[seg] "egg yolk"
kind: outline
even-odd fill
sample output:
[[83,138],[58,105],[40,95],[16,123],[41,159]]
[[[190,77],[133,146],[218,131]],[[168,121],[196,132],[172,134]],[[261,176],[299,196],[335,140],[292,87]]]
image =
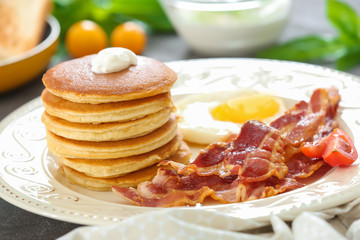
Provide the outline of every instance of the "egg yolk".
[[211,114],[214,119],[220,121],[228,121],[236,123],[243,123],[249,120],[253,119],[261,121],[276,114],[280,108],[279,104],[276,98],[266,95],[251,95],[253,96],[239,97],[230,99],[223,103],[217,106],[210,111]]

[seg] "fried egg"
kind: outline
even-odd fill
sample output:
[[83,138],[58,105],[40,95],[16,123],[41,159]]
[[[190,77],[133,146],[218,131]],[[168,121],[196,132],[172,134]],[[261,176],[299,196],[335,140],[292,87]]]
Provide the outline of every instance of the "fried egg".
[[186,141],[199,144],[208,144],[219,141],[229,134],[234,133],[238,134],[243,123],[249,120],[255,119],[265,123],[269,123],[279,117],[285,110],[285,104],[280,98],[266,94],[253,90],[240,90],[242,91],[224,92],[189,95],[175,102],[179,119],[178,126]]

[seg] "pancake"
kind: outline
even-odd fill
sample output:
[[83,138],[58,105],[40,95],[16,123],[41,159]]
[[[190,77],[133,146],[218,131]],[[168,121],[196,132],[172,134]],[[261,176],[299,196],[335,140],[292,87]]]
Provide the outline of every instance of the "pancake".
[[71,122],[84,123],[94,123],[117,122],[119,121],[124,122],[140,118],[150,114],[155,113],[167,107],[174,107],[169,92],[164,93],[146,98],[128,101],[114,103],[100,104],[95,104],[77,103],[71,102],[56,96],[51,93],[46,89],[42,92],[41,98],[46,112],[50,115],[64,119]]
[[49,131],[48,130],[46,135],[49,150],[56,155],[63,157],[78,158],[101,159],[117,158],[124,157],[146,153],[162,146],[171,141],[177,133],[177,125],[174,114],[173,114],[165,125],[146,135],[140,137],[116,141],[95,142],[74,140],[61,137]]
[[89,176],[96,177],[104,178],[115,177],[139,170],[140,169],[148,167],[157,163],[175,154],[178,150],[182,142],[182,139],[180,135],[177,135],[168,143],[161,147],[150,152],[138,155],[115,159],[81,159],[65,158],[61,158],[61,162],[66,166],[71,168],[77,171],[84,173]]
[[96,55],[92,55],[63,62],[53,67],[46,72],[42,78],[43,82],[47,89],[55,95],[73,102],[98,104],[99,103],[105,103],[123,101],[144,98],[157,95],[163,93],[168,92],[178,77],[175,72],[162,63],[154,59],[142,56],[137,56],[138,61],[137,65],[133,65],[128,68],[118,72],[102,74],[97,74],[91,71],[91,60]]
[[41,119],[45,125],[47,130],[52,132],[56,135],[75,140],[90,141],[114,141],[137,137],[145,135],[155,130],[165,124],[169,119],[171,115],[171,108],[165,108],[157,112],[146,116],[142,118],[126,122],[116,122],[96,124],[87,124],[70,122],[57,117],[52,116],[44,112]]
[[[136,187],[140,183],[146,181],[150,181],[156,174],[158,168],[161,168],[155,165],[121,176],[113,178],[97,178],[88,176],[84,174],[62,164],[61,159],[59,159],[59,166],[62,173],[72,184],[76,184],[88,189],[92,190],[101,191],[111,191],[111,186]],[[189,163],[191,151],[185,143],[182,143],[180,149],[172,156],[167,160],[169,160],[185,164]],[[161,166],[162,168],[166,168],[166,166]]]

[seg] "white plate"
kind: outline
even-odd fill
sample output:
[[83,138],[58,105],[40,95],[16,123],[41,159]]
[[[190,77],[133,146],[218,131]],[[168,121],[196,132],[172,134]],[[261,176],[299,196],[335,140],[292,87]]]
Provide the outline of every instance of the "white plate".
[[[128,205],[110,192],[105,193],[89,191],[69,184],[58,172],[54,157],[48,153],[45,138],[45,130],[40,120],[43,108],[39,97],[15,111],[2,121],[0,125],[0,196],[7,201],[19,207],[38,214],[57,219],[82,224],[110,224],[146,211],[156,211],[156,209]],[[185,94],[192,93],[214,91],[225,91],[243,88],[252,88],[264,91],[270,91],[275,95],[296,100],[302,99],[307,100],[314,89],[334,85],[339,89],[342,96],[339,118],[340,126],[352,135],[358,150],[360,150],[360,121],[354,117],[360,115],[360,79],[354,76],[325,68],[305,64],[251,59],[207,59],[172,62],[168,63],[180,76],[172,91],[175,100]],[[360,168],[358,162],[354,165],[344,168],[335,168],[316,181],[302,188],[265,199],[233,204],[220,204],[194,207],[216,211],[221,211],[240,218],[267,221],[271,214],[276,214],[287,220],[291,220],[299,213],[305,210],[320,210],[342,204],[360,196]]]

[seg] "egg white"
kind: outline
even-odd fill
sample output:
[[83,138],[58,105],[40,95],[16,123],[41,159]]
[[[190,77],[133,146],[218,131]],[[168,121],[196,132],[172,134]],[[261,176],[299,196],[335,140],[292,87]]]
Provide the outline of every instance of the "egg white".
[[[247,90],[242,90],[227,92],[221,92],[201,94],[197,94],[186,96],[175,102],[177,109],[177,113],[179,117],[178,127],[186,141],[199,144],[209,144],[215,142],[221,141],[221,139],[231,133],[239,133],[242,124],[225,121],[220,121],[214,120],[210,112],[213,108],[230,99],[242,96],[248,96],[260,93],[254,90],[246,89]],[[264,120],[264,122],[270,122],[280,116],[285,110],[285,105],[281,99],[277,98],[280,107],[278,112],[274,115]]]

